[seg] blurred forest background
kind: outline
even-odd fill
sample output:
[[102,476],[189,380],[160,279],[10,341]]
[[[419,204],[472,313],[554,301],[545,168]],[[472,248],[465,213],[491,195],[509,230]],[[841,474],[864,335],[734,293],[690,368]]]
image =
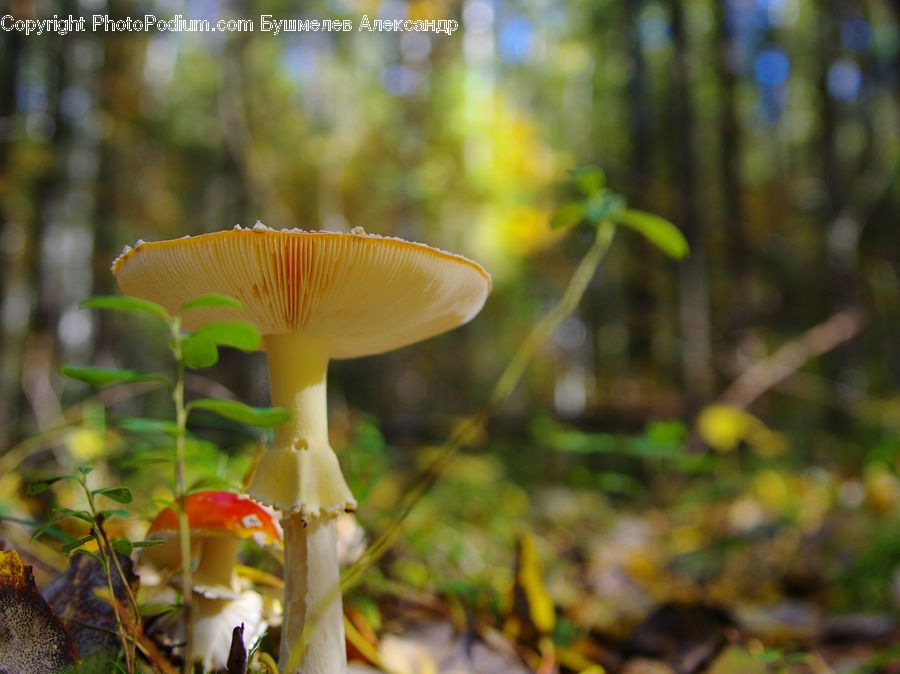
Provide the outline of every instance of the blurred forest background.
[[[107,428],[95,401],[71,408],[91,393],[59,376],[60,363],[92,363],[154,370],[169,367],[164,336],[138,321],[78,309],[79,300],[118,291],[108,267],[124,245],[263,222],[274,227],[365,230],[429,243],[479,260],[494,275],[495,289],[479,318],[451,334],[383,356],[332,364],[330,382],[335,443],[360,503],[364,529],[377,531],[425,453],[485,399],[508,356],[562,291],[590,240],[581,231],[553,231],[548,223],[565,196],[566,171],[583,164],[599,165],[631,205],[670,218],[691,242],[691,256],[674,263],[637,237],[621,231],[580,307],[541,349],[525,380],[477,446],[465,452],[410,519],[407,536],[375,574],[415,589],[483,611],[512,587],[516,534],[533,531],[558,617],[559,643],[599,629],[626,639],[629,629],[666,601],[711,602],[739,612],[747,629],[805,644],[823,640],[821,615],[864,610],[889,622],[850,627],[882,639],[900,605],[900,53],[900,6],[894,0],[494,0],[150,1],[139,2],[4,0],[3,9],[22,19],[56,14],[258,19],[256,33],[150,33],[0,34],[0,453],[0,514],[23,513],[22,481],[51,465],[111,461],[108,470],[155,494],[154,473],[115,463],[128,453],[96,448],[84,429]],[[455,34],[360,32],[259,33],[261,11],[283,18],[457,18]],[[233,354],[187,382],[193,394],[225,393],[259,405],[268,400],[262,355]],[[209,457],[193,468],[236,478],[249,462],[252,433],[211,427],[205,431],[228,448],[231,465]],[[165,398],[121,396],[107,414],[169,414]],[[22,537],[8,524],[0,533],[14,541]]]

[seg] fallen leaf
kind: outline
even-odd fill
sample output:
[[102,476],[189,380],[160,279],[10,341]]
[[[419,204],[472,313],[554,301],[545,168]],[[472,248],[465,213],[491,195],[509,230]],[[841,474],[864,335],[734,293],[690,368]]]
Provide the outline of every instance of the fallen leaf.
[[[100,564],[94,559],[86,555],[74,555],[64,573],[47,586],[44,595],[75,641],[80,653],[84,656],[99,650],[116,651],[122,646],[117,633],[115,613],[107,599],[108,593],[106,576]],[[127,577],[133,592],[137,592],[139,581],[134,571],[131,559],[119,553],[118,559]],[[123,606],[128,606],[128,599],[120,577],[113,570],[113,587],[117,601]],[[98,596],[97,590],[101,591],[102,596]]]
[[506,632],[512,637],[524,643],[536,643],[540,636],[551,633],[555,625],[555,607],[544,583],[537,551],[533,537],[524,531],[517,539],[515,578],[513,590],[512,611],[507,621]]
[[78,656],[75,645],[61,622],[41,595],[34,582],[31,567],[24,565],[17,551],[0,551],[0,672],[11,674],[44,674],[57,671],[75,662]]

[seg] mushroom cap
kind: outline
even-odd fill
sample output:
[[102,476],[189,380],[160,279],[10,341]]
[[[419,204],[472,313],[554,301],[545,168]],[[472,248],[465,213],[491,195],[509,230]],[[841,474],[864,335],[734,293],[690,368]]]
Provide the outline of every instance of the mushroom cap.
[[242,302],[244,309],[210,308],[191,310],[184,315],[184,325],[190,330],[217,319],[251,321],[263,335],[302,332],[327,340],[331,358],[350,358],[386,352],[434,336],[470,321],[481,309],[491,288],[491,277],[480,265],[461,256],[402,239],[366,234],[359,227],[351,232],[273,230],[260,224],[250,229],[241,228],[167,241],[143,243],[127,249],[115,261],[112,269],[123,292],[153,301],[174,312],[184,303],[203,294],[217,293],[231,296]]
[[[243,494],[226,491],[211,490],[193,493],[187,496],[185,500],[191,536],[208,536],[231,537],[242,539],[251,539],[260,546],[282,547],[283,539],[280,524],[272,511]],[[168,538],[176,535],[178,531],[178,515],[172,507],[166,507],[153,520],[148,531],[148,538]],[[155,551],[151,546],[146,552]]]

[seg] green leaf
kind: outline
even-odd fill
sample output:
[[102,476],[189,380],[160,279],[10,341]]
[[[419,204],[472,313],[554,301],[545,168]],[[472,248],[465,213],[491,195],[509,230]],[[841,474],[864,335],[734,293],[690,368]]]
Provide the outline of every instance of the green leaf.
[[620,213],[616,221],[637,231],[647,238],[650,242],[672,258],[681,259],[685,257],[689,251],[688,243],[678,228],[671,222],[663,218],[640,210],[629,209]]
[[170,316],[164,307],[153,302],[137,297],[124,295],[122,296],[100,296],[91,298],[82,302],[79,306],[86,308],[131,312],[146,313],[158,318],[166,322],[170,321]]
[[126,556],[130,556],[134,548],[132,542],[127,539],[119,538],[111,541],[110,544],[117,552]]
[[287,423],[292,418],[290,412],[286,409],[274,407],[270,408],[252,407],[236,401],[211,399],[199,399],[188,404],[188,410],[201,409],[211,411],[225,418],[254,426],[269,427]]
[[116,517],[117,518],[124,518],[131,517],[131,513],[129,511],[122,509],[106,509],[100,511],[97,513],[98,517],[105,520]]
[[83,554],[88,556],[92,558],[96,561],[103,567],[104,565],[103,561],[100,556],[92,552],[86,550],[82,548],[79,548],[74,551],[75,554]]
[[607,189],[603,189],[589,199],[585,205],[584,218],[593,224],[597,225],[605,221],[618,220],[626,206],[625,198]]
[[160,375],[143,373],[127,369],[82,366],[78,367],[64,366],[60,370],[63,375],[89,384],[96,387],[101,387],[115,384],[139,382],[151,382],[167,384],[167,379]]
[[84,521],[92,525],[94,524],[94,518],[88,511],[71,509],[64,507],[54,507],[53,511],[63,515],[76,518]]
[[54,538],[68,542],[75,540],[70,535],[60,530],[56,526],[63,518],[60,516],[55,516],[51,519],[35,529],[32,533],[30,540],[34,540],[36,539],[45,533]]
[[161,603],[147,603],[140,606],[140,613],[143,618],[147,618],[175,612],[179,610],[177,606],[173,604]]
[[200,478],[194,482],[188,487],[187,492],[190,493],[208,490],[231,491],[236,489],[240,490],[240,485],[236,484],[228,479],[214,475],[207,475]]
[[133,494],[128,488],[121,486],[116,486],[112,487],[105,487],[91,491],[93,495],[102,495],[119,503],[129,503],[133,501]]
[[80,547],[87,542],[93,540],[93,536],[89,535],[75,541],[73,541],[64,545],[60,548],[61,552],[65,553],[69,553]]
[[261,336],[256,327],[249,323],[241,321],[223,321],[207,323],[194,332],[188,339],[203,339],[217,345],[233,347],[246,351],[253,351],[259,348],[261,341]]
[[132,542],[133,548],[146,548],[164,544],[166,543],[166,540],[158,539],[151,539],[147,540]]
[[215,343],[195,334],[186,338],[182,343],[182,357],[186,366],[195,369],[210,367],[216,363],[219,357],[218,350]]
[[91,466],[80,466],[79,465],[78,470],[80,474],[85,476],[89,474],[93,471],[93,467]]
[[65,475],[61,476],[56,476],[33,481],[26,486],[26,494],[32,496],[43,492],[50,488],[55,483],[61,480],[71,479],[71,476]]
[[160,433],[172,436],[176,436],[178,432],[177,424],[168,420],[145,418],[131,417],[121,420],[118,424],[119,428],[134,433]]
[[584,166],[571,171],[571,176],[574,183],[579,190],[586,196],[591,196],[603,188],[606,183],[606,177],[604,171],[598,167],[594,166]]
[[228,308],[243,309],[242,303],[234,297],[220,294],[207,294],[191,300],[181,305],[178,311],[182,313],[195,309],[206,308]]
[[577,202],[568,202],[559,207],[551,218],[550,223],[551,229],[559,229],[568,227],[577,224],[584,216],[584,204]]

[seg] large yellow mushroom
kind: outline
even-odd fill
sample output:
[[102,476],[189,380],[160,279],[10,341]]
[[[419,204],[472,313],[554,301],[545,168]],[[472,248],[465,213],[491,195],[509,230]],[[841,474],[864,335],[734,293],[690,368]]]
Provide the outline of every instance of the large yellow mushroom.
[[[240,299],[243,309],[217,307],[194,310],[185,316],[185,326],[192,330],[210,321],[239,320],[253,322],[262,334],[269,367],[272,403],[293,411],[293,421],[276,428],[274,447],[263,455],[250,488],[251,496],[282,511],[285,549],[285,617],[281,642],[281,668],[302,661],[303,674],[340,674],[347,671],[335,539],[335,515],[357,507],[329,442],[326,401],[326,375],[329,360],[378,354],[420,341],[466,323],[480,311],[492,286],[490,276],[480,265],[464,257],[400,239],[366,234],[359,227],[350,233],[274,230],[259,224],[249,229],[242,228],[168,241],[145,243],[127,249],[112,265],[122,292],[154,301],[173,311],[192,298],[215,292]],[[305,654],[294,653],[309,621],[314,621]]]

